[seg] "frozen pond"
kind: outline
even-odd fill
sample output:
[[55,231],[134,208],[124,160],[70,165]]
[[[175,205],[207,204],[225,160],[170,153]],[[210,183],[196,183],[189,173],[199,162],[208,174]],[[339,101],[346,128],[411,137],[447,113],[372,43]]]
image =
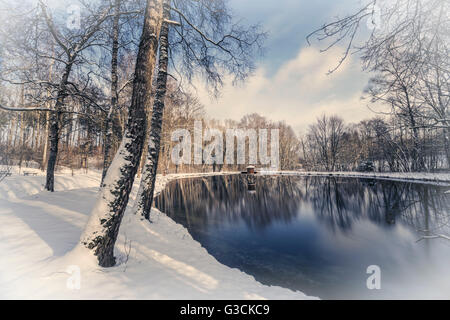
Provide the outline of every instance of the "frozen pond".
[[[443,238],[418,239],[439,235],[450,236],[450,187],[416,183],[350,178],[278,176],[257,176],[254,191],[249,191],[247,178],[242,175],[231,175],[201,178],[188,178],[170,182],[166,188],[155,200],[156,206],[177,222],[185,226],[193,237],[212,255],[222,263],[251,275],[263,284],[281,286],[325,299],[426,298],[450,298],[450,241]],[[368,266],[378,266],[380,271],[380,289],[367,289],[367,278],[372,286],[378,283],[374,278],[377,274],[367,273]]]

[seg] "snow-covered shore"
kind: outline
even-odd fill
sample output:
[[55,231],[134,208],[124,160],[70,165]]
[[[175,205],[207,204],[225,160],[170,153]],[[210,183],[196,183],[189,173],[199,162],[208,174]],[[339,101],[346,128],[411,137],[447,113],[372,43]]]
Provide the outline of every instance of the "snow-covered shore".
[[404,181],[418,182],[425,183],[450,183],[450,172],[445,173],[415,172],[355,172],[351,171],[347,172],[343,171],[335,172],[315,172],[293,171],[263,171],[259,173],[268,175],[275,174],[287,175],[310,176],[328,176],[343,177],[366,178],[389,180]]
[[[192,238],[186,229],[155,209],[152,213],[152,223],[140,220],[131,210],[132,200],[124,218],[115,251],[119,263],[116,267],[105,269],[97,266],[95,257],[77,244],[97,194],[100,175],[71,175],[61,174],[56,176],[56,193],[42,191],[44,176],[25,176],[14,175],[5,179],[0,185],[0,298],[41,299],[308,299],[313,298],[281,287],[271,287],[260,284],[252,277],[238,270],[222,265]],[[161,190],[169,180],[185,177],[202,176],[206,174],[158,176],[157,191]],[[80,288],[76,289],[79,271]]]

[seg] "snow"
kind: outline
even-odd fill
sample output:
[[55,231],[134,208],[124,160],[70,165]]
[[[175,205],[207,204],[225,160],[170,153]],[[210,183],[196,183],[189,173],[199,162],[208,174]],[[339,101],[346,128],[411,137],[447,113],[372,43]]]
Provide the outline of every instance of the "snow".
[[287,175],[312,176],[329,176],[344,177],[367,178],[388,180],[403,181],[438,184],[443,183],[450,183],[450,172],[435,173],[425,172],[355,172],[347,172],[343,171],[333,172],[318,172],[296,171],[280,171],[262,170],[258,172],[262,175],[272,175],[276,174]]
[[[221,264],[210,255],[199,243],[192,239],[187,230],[156,209],[152,209],[152,223],[140,220],[132,211],[133,201],[129,205],[123,220],[115,250],[118,265],[112,268],[99,268],[96,259],[89,250],[78,244],[89,215],[98,195],[101,172],[72,175],[68,173],[56,175],[55,193],[42,191],[45,180],[43,175],[25,177],[14,174],[0,182],[0,298],[5,299],[212,299],[313,299],[300,292],[294,292],[285,288],[262,285],[249,275]],[[158,176],[155,190],[160,191],[170,179],[197,176],[193,174]]]
[[110,205],[114,200],[115,198],[112,191],[119,189],[120,181],[123,177],[121,170],[127,166],[131,166],[130,156],[125,146],[132,143],[131,139],[127,135],[129,134],[125,132],[125,137],[122,141],[118,151],[111,163],[104,178],[104,186],[99,192],[97,199],[89,216],[89,219],[79,240],[84,244],[88,244],[93,242],[95,238],[103,235],[108,231],[102,223],[102,221],[109,221],[115,213]]

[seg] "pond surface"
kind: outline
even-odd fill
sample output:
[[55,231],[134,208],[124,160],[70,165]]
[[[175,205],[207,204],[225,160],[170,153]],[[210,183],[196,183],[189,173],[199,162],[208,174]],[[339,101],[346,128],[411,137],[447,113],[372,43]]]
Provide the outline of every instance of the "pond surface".
[[[155,200],[156,207],[187,228],[194,239],[201,243],[219,262],[247,273],[263,284],[280,286],[325,299],[369,299],[450,298],[450,240],[432,237],[439,235],[450,236],[450,187],[416,183],[351,178],[282,176],[257,176],[253,184],[243,175],[232,175],[200,178],[190,178],[172,181]],[[378,284],[372,272],[367,274],[367,268],[374,265],[380,268],[380,289],[368,289],[367,282],[373,286]]]

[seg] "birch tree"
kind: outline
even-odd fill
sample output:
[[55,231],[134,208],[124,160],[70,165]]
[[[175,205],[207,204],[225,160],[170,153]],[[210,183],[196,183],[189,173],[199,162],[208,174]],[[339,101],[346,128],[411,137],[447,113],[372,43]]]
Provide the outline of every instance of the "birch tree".
[[115,265],[114,246],[118,234],[121,221],[127,205],[134,180],[139,164],[145,138],[146,126],[146,108],[148,107],[153,71],[155,67],[158,43],[162,22],[162,10],[163,0],[147,0],[143,28],[139,45],[136,63],[131,104],[128,111],[128,119],[123,138],[120,146],[104,178],[103,185],[86,227],[81,237],[81,243],[93,252],[97,257],[100,266],[107,267]]
[[151,121],[151,128],[148,140],[148,146],[147,155],[137,198],[137,214],[149,220],[149,216],[153,199],[157,171],[161,142],[161,132],[167,85],[168,51],[168,46],[170,11],[170,1],[164,5],[163,12],[164,21],[162,25],[159,43],[159,53],[158,74],[156,82],[156,92],[153,105]]
[[103,180],[114,156],[115,146],[121,139],[122,133],[119,129],[119,100],[123,94],[124,90],[132,84],[132,77],[124,77],[120,84],[119,73],[119,68],[121,63],[130,64],[130,60],[120,61],[120,57],[119,50],[127,49],[127,51],[134,50],[135,34],[135,29],[140,26],[139,19],[145,9],[142,5],[140,0],[136,3],[131,3],[120,0],[114,0],[114,12],[111,24],[103,28],[110,36],[111,48],[110,53],[111,57],[110,66],[110,89],[109,106],[104,125],[104,148],[102,180],[101,184],[103,184]]
[[119,40],[119,32],[120,8],[121,0],[115,0],[115,5],[112,29],[112,38],[111,61],[111,81],[110,104],[105,123],[104,159],[102,177],[102,184],[112,159],[111,149],[112,147],[113,126],[112,124],[115,113],[117,111],[118,99],[118,62]]
[[[191,82],[194,71],[200,71],[210,88],[217,93],[223,83],[222,79],[225,73],[234,77],[234,82],[245,80],[254,68],[255,53],[261,50],[265,35],[258,26],[245,27],[232,23],[232,17],[225,2],[221,0],[211,1],[180,1],[175,0],[165,2],[165,22],[160,40],[160,53],[159,70],[155,100],[153,109],[146,162],[137,198],[137,214],[149,220],[154,191],[160,147],[162,121],[167,81],[167,71],[169,60],[169,49],[173,56],[174,65],[178,62],[181,66],[177,68],[178,64],[173,66],[175,70],[180,70]],[[171,36],[175,38],[169,45],[169,25],[173,25]]]

